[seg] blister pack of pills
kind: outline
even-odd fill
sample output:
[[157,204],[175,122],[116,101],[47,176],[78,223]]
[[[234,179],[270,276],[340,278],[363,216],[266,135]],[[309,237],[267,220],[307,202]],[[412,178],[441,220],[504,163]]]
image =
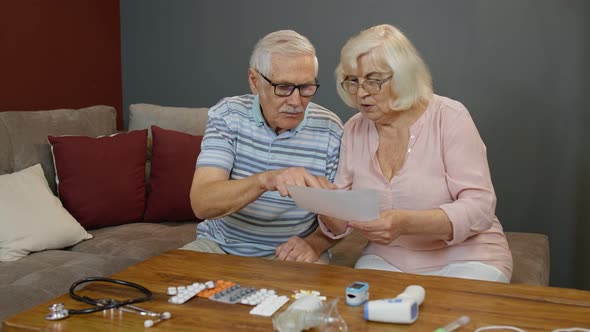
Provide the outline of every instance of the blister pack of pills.
[[169,302],[175,304],[182,304],[196,296],[224,303],[233,304],[238,303],[255,307],[249,311],[255,315],[270,316],[290,299],[286,296],[281,296],[277,295],[275,290],[262,288],[258,289],[251,287],[243,287],[239,284],[229,281],[219,280],[215,282],[209,281],[202,283],[196,282],[190,285],[174,287],[168,287],[167,294],[171,296]]
[[214,287],[209,288],[199,293],[197,296],[205,298],[209,298],[215,294],[221,291],[234,285],[235,285],[235,283],[230,281],[218,280],[215,283]]
[[267,298],[272,296],[276,296],[276,291],[271,289],[272,290],[270,290],[263,288],[256,291],[241,299],[240,302],[241,304],[250,305],[257,305],[264,301]]
[[251,287],[243,287],[239,284],[235,284],[216,293],[209,297],[210,300],[218,301],[221,302],[234,304],[240,302],[242,298],[248,297],[250,295],[256,292],[256,289]]
[[208,287],[203,283],[194,283],[188,286],[170,287],[168,289],[167,294],[173,296],[169,300],[170,303],[177,304],[182,304],[189,300],[199,293]]
[[286,303],[289,301],[289,297],[285,296],[280,296],[276,295],[271,295],[267,297],[260,303],[250,310],[249,314],[270,317]]

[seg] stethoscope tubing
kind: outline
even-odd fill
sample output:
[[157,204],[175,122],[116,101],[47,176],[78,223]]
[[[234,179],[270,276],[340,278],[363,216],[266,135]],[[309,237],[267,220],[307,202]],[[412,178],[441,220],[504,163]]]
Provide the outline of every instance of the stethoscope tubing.
[[[90,277],[76,281],[72,284],[69,290],[70,295],[73,299],[95,306],[90,308],[75,310],[68,310],[68,314],[85,314],[110,309],[117,308],[151,300],[153,296],[152,292],[146,288],[138,284],[131,282],[117,279],[101,277]],[[106,282],[118,284],[136,289],[142,292],[146,296],[138,298],[123,301],[119,301],[112,299],[93,299],[89,297],[76,294],[76,288],[81,285],[90,282]]]

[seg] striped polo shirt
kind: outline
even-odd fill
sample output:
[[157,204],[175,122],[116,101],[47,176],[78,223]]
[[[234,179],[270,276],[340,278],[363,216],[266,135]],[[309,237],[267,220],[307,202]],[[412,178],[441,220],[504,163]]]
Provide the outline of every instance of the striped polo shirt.
[[[229,174],[229,180],[241,179],[261,172],[292,167],[303,167],[313,175],[324,176],[333,182],[338,164],[340,141],[343,131],[342,121],[334,113],[314,103],[309,103],[303,120],[296,128],[277,135],[266,123],[261,112],[258,96],[252,94],[225,98],[209,110],[207,126],[196,167],[215,167],[225,169]],[[230,254],[260,257],[274,254],[277,246],[285,242],[292,236],[306,237],[317,228],[316,214],[298,208],[290,197],[281,197],[277,191],[264,193],[256,200],[234,214],[219,218],[205,220],[197,225],[197,238],[208,238],[217,242],[224,251]]]

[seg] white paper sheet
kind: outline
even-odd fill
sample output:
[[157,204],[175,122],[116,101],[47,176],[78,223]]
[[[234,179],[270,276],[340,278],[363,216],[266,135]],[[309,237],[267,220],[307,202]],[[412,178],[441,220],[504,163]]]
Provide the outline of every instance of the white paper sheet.
[[360,190],[356,191],[350,190],[333,190],[294,186],[289,186],[288,189],[290,195],[295,201],[298,207],[312,212],[350,221],[368,221],[377,219],[379,216],[379,210],[377,200],[377,193],[373,190]]

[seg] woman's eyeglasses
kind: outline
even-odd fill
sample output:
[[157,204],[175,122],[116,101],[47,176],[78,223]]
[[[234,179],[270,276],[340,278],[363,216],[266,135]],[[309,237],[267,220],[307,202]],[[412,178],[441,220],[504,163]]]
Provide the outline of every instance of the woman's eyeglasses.
[[382,80],[372,79],[366,79],[363,83],[359,85],[358,78],[350,79],[346,79],[341,82],[341,86],[343,90],[350,94],[355,94],[358,92],[359,86],[369,94],[373,95],[378,94],[381,90],[381,86],[392,78],[392,75]]

